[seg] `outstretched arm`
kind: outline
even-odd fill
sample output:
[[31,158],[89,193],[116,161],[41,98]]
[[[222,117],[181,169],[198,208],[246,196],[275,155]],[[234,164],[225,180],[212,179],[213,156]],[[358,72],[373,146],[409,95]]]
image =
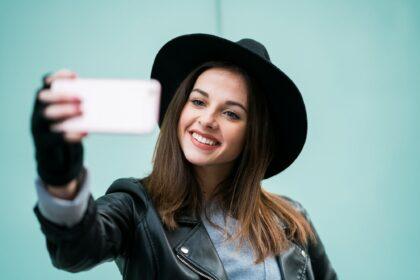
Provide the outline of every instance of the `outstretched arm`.
[[[133,220],[133,207],[134,202],[132,198],[128,193],[118,192],[106,194],[95,201],[90,193],[88,192],[86,209],[83,213],[80,220],[75,223],[66,221],[56,222],[51,221],[51,217],[47,218],[41,211],[39,202],[33,209],[40,223],[42,231],[46,238],[47,246],[50,256],[52,262],[55,267],[71,272],[75,272],[87,270],[105,261],[110,261],[119,256],[125,254],[132,238]],[[113,182],[112,186],[132,183],[125,179],[120,179]],[[69,217],[74,217],[70,211]],[[82,188],[79,194],[83,192]],[[70,206],[67,210],[72,209]],[[80,197],[78,195],[75,200]]]

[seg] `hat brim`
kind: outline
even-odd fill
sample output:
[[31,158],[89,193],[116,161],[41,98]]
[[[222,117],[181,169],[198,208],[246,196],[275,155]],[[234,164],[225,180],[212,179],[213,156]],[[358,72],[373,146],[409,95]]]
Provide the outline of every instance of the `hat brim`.
[[203,63],[214,60],[221,61],[229,61],[243,68],[258,81],[268,101],[270,115],[272,121],[275,140],[275,147],[274,156],[268,168],[264,178],[268,178],[284,170],[298,157],[305,143],[307,134],[307,117],[304,102],[298,89],[291,79],[272,63],[237,43],[210,34],[189,34],[174,38],[164,45],[159,51],[154,61],[150,78],[160,81],[162,88],[159,122],[160,127],[170,102],[180,84],[191,71]]

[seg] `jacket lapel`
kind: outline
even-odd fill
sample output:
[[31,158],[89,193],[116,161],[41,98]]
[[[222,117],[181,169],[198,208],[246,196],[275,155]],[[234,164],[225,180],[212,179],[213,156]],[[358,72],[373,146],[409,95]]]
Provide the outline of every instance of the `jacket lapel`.
[[205,228],[200,219],[191,217],[184,216],[177,219],[179,226],[179,228],[173,231],[167,231],[167,237],[173,249],[179,260],[180,260],[191,269],[205,278],[209,279],[226,280],[228,279],[222,263],[214,246]]
[[295,243],[291,243],[291,246],[285,251],[281,254],[276,256],[276,259],[280,269],[282,276],[282,280],[297,279],[304,279],[306,272],[308,262],[307,257],[307,253],[297,245]]
[[[204,226],[199,222],[190,232],[185,239],[179,242],[179,244],[174,247],[176,254],[208,276],[210,276],[209,279],[227,279],[226,273],[215,248]],[[305,276],[308,264],[307,252],[295,243],[291,243],[291,246],[281,254],[276,257],[282,276],[282,280],[299,279],[305,279]]]
[[[228,279],[222,263],[214,246],[204,226],[199,218],[183,216],[176,219],[180,226],[175,230],[166,232],[169,241],[177,257],[188,267],[205,278],[209,279],[226,280]],[[282,276],[281,280],[304,279],[309,262],[307,252],[298,245],[292,242],[290,247],[281,254],[276,256],[276,260]]]

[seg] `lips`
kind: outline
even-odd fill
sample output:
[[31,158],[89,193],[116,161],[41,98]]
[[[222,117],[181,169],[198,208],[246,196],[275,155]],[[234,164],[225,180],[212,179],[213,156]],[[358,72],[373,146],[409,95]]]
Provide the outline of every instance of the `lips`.
[[208,134],[203,133],[197,130],[193,130],[189,131],[189,132],[192,137],[193,132],[197,133],[197,134],[201,135],[201,136],[213,141],[216,142],[216,146],[220,145],[222,143],[219,140],[212,136]]
[[191,142],[198,148],[203,151],[210,152],[219,148],[220,146],[220,144],[219,143],[213,146],[205,144],[200,142],[192,136],[192,132],[191,131],[190,136]]

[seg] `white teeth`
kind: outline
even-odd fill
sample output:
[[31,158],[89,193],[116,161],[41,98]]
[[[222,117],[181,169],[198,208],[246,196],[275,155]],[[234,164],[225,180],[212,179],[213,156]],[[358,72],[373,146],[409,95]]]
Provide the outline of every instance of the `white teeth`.
[[217,145],[215,144],[217,143],[213,141],[203,137],[198,134],[194,132],[193,132],[192,136],[198,141],[205,144],[213,146]]

